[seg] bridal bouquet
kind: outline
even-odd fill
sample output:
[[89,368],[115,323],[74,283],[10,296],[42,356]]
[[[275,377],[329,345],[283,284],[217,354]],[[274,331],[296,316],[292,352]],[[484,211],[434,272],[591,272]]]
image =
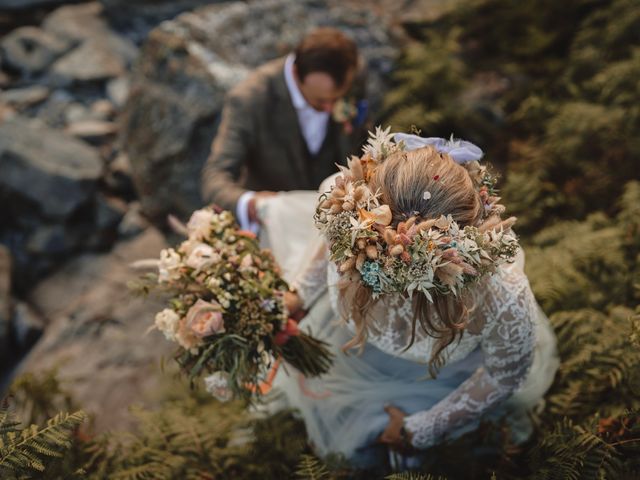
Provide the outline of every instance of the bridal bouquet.
[[157,273],[144,276],[136,288],[143,294],[153,290],[168,293],[168,306],[156,315],[154,328],[163,333],[166,339],[178,343],[179,349],[175,358],[192,383],[203,375],[207,390],[222,401],[236,396],[249,401],[261,395],[260,384],[280,357],[306,376],[317,376],[328,371],[331,363],[331,356],[324,343],[299,330],[295,321],[289,318],[282,296],[288,288],[271,253],[260,248],[254,234],[239,229],[231,213],[205,208],[194,212],[183,232],[189,237],[175,248],[161,250]]

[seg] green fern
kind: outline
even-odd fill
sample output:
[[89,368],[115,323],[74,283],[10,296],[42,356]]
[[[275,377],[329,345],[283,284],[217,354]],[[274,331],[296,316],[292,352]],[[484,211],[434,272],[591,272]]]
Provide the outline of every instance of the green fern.
[[640,362],[640,349],[636,348],[630,343],[628,322],[632,311],[619,306],[608,315],[586,309],[573,312],[560,312],[550,317],[558,338],[558,346],[562,362],[558,371],[555,382],[547,397],[548,413],[559,416],[570,415],[575,418],[592,415],[597,411],[606,416],[618,415],[627,409],[640,407],[640,398],[638,394],[637,366]]
[[58,412],[63,411],[74,411],[79,409],[72,399],[70,394],[66,391],[65,386],[58,376],[59,366],[44,370],[36,374],[28,372],[18,377],[11,386],[9,395],[13,398],[16,408],[15,415],[19,417],[24,424],[43,424]]
[[[633,467],[624,463],[625,459],[637,458],[640,453],[640,429],[627,428],[627,425],[636,424],[640,418],[637,413],[628,412],[620,418],[604,421],[595,416],[587,426],[574,424],[571,420],[566,418],[556,423],[553,428],[531,452],[531,462],[538,466],[531,480],[544,479],[617,479],[633,473]],[[614,426],[612,434],[608,436],[606,427]],[[628,450],[623,450],[621,446],[626,446]]]
[[131,410],[137,421],[137,428],[134,432],[111,433],[100,441],[94,441],[85,446],[84,462],[79,465],[87,472],[86,480],[120,480],[173,479],[196,480],[219,478],[249,479],[258,478],[269,479],[290,478],[304,448],[304,430],[300,428],[300,422],[295,420],[286,411],[266,418],[255,419],[248,415],[239,403],[220,404],[189,390],[182,385],[180,389],[173,388],[170,400],[166,401],[160,410],[152,411],[136,408]]
[[631,331],[629,335],[629,342],[636,347],[640,347],[640,306],[634,315],[630,317],[631,325]]
[[330,478],[330,475],[325,464],[312,455],[306,455],[303,454],[296,470],[296,476],[305,480],[326,480]]
[[632,301],[633,294],[629,286],[630,271],[634,266],[627,255],[624,232],[616,223],[601,213],[595,213],[582,222],[571,221],[558,223],[533,236],[525,249],[527,256],[527,271],[536,297],[545,311],[551,313],[561,310],[565,311],[589,307],[602,310],[611,305],[626,304]]
[[435,477],[430,474],[425,474],[409,472],[403,472],[401,473],[395,473],[385,477],[385,480],[446,480],[446,478],[441,476]]
[[62,457],[67,450],[72,446],[72,432],[87,418],[83,411],[79,411],[72,414],[60,413],[48,420],[46,426],[41,428],[35,425],[19,430],[19,423],[12,421],[7,407],[1,407],[0,412],[0,474],[17,478],[28,478],[37,472],[43,472],[47,464],[53,459]]

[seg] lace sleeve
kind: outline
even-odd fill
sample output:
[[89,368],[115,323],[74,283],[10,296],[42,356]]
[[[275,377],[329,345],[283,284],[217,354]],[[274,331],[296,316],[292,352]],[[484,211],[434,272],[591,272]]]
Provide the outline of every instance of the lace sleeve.
[[533,360],[534,336],[533,319],[535,314],[536,304],[527,279],[517,264],[511,264],[502,267],[499,272],[487,282],[487,291],[476,313],[485,317],[486,323],[483,329],[481,344],[484,355],[483,365],[478,368],[473,375],[447,396],[430,409],[418,412],[405,418],[405,427],[412,435],[412,444],[417,448],[427,448],[443,440],[447,434],[462,426],[475,421],[485,412],[506,398],[522,384]]
[[326,243],[322,238],[317,238],[310,246],[301,267],[292,283],[292,287],[295,288],[303,302],[303,308],[307,309],[326,291],[327,285],[328,249]]

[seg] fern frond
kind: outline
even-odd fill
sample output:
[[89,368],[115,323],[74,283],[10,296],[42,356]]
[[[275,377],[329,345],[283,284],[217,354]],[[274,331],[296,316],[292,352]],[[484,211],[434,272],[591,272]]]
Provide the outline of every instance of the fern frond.
[[0,441],[3,435],[7,434],[10,432],[15,432],[21,423],[12,420],[9,411],[8,407],[0,407]]
[[385,480],[446,480],[446,478],[441,476],[435,477],[430,474],[426,474],[410,472],[403,472],[401,473],[395,473],[385,477]]
[[169,480],[174,477],[171,476],[171,469],[170,469],[163,465],[155,462],[149,462],[144,464],[132,466],[113,473],[110,478],[117,480]]
[[[86,417],[85,412],[79,411],[72,414],[60,413],[48,421],[46,426],[42,428],[32,425],[19,432],[15,431],[8,431],[0,435],[2,439],[0,450],[0,473],[15,474],[27,474],[31,472],[43,472],[47,462],[54,458],[59,458],[71,445],[71,439],[72,431],[82,423]],[[5,412],[4,419],[7,423],[7,416]]]
[[296,470],[296,476],[305,480],[325,480],[330,478],[330,475],[325,464],[312,455],[304,454],[301,458]]

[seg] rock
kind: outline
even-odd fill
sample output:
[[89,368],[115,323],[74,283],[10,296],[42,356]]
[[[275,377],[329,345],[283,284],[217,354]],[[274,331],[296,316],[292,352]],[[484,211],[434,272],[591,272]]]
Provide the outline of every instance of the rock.
[[95,416],[97,430],[124,429],[132,426],[127,407],[143,399],[144,393],[155,388],[162,379],[159,366],[161,356],[169,357],[174,347],[157,332],[146,333],[154,318],[156,312],[163,308],[157,300],[132,298],[126,286],[127,282],[139,275],[128,266],[135,260],[156,256],[165,245],[164,238],[155,230],[150,229],[129,241],[120,243],[111,252],[104,254],[85,254],[75,259],[38,285],[26,300],[47,318],[47,329],[21,368],[21,372],[38,372],[60,363],[59,376],[78,403]]
[[398,50],[384,20],[365,5],[328,0],[269,0],[262,2],[232,2],[204,7],[161,24],[149,34],[132,77],[131,95],[123,112],[121,142],[131,161],[134,179],[145,213],[158,225],[164,225],[168,212],[184,217],[203,204],[199,194],[200,173],[215,134],[224,94],[253,68],[268,60],[286,54],[311,27],[322,25],[338,27],[354,38],[368,63],[370,100],[373,112],[380,104],[387,80]]
[[[65,219],[91,200],[102,172],[102,163],[95,151],[82,142],[62,133],[43,126],[38,126],[17,117],[0,124],[0,193],[6,198],[20,199],[45,217],[53,219]],[[10,201],[4,207],[14,218],[24,214]]]
[[62,7],[49,14],[43,23],[43,28],[47,31],[77,43],[80,45],[58,60],[51,68],[53,82],[64,85],[71,82],[77,82],[98,81],[122,75],[136,58],[139,51],[133,42],[111,30],[102,15],[102,6],[96,1],[82,4]]
[[22,109],[42,102],[48,98],[50,91],[48,87],[35,85],[30,87],[16,88],[7,90],[0,92],[0,102],[13,106],[18,109]]
[[[11,77],[5,72],[0,70],[0,88],[5,89],[10,87],[12,80],[11,82]],[[1,56],[0,58],[0,65],[1,63]]]
[[118,226],[127,211],[128,206],[125,201],[116,197],[109,197],[102,195],[98,195],[93,215],[94,225],[91,235],[85,245],[88,248],[95,250],[102,250],[110,248],[115,242],[118,236]]
[[115,110],[112,103],[108,100],[104,99],[100,99],[91,103],[88,107],[79,102],[73,102],[67,105],[64,112],[64,117],[68,125],[73,124],[80,124],[84,122],[94,122],[96,121],[103,122],[108,120],[114,116]]
[[35,344],[42,334],[46,325],[45,320],[32,308],[27,304],[23,302],[17,302],[15,308],[12,323],[12,334],[14,347],[19,351],[24,352],[28,351]]
[[113,161],[108,165],[107,173],[104,178],[104,181],[110,191],[125,199],[132,200],[135,196],[135,188],[134,188],[131,176],[131,166],[127,155],[123,153],[119,153]]
[[46,101],[38,106],[37,113],[37,118],[44,122],[48,125],[56,129],[63,128],[68,122],[68,117],[72,116],[84,115],[86,109],[82,104],[75,101],[73,96],[66,90],[62,89],[55,89]]
[[69,124],[86,120],[90,118],[90,113],[88,108],[79,102],[73,102],[66,107],[64,113],[65,120]]
[[119,108],[124,106],[127,100],[129,94],[129,90],[130,84],[129,79],[125,76],[117,78],[108,81],[106,88],[108,98]]
[[419,25],[432,24],[438,21],[459,7],[466,0],[410,0],[403,2],[398,2],[394,0],[376,0],[377,7],[383,10],[387,15],[391,15],[398,23],[410,28],[414,25]]
[[27,26],[15,29],[3,38],[0,47],[4,54],[3,63],[9,67],[28,75],[38,73],[43,71],[72,46],[71,41],[36,27]]
[[8,320],[11,310],[11,274],[12,266],[11,255],[7,247],[1,244],[0,245],[0,319]]
[[134,42],[141,43],[146,37],[149,31],[163,21],[168,20],[185,11],[189,11],[201,6],[213,3],[218,3],[223,0],[116,0],[100,0],[104,8],[104,14],[112,25],[120,31],[127,31]]
[[66,102],[68,103],[73,101],[74,100],[74,96],[68,90],[62,89],[57,89],[50,95],[50,100],[62,102],[62,103]]
[[7,241],[13,254],[15,263],[14,278],[16,291],[23,293],[33,288],[35,284],[72,256],[88,250],[108,250],[117,240],[119,223],[126,212],[127,206],[123,200],[99,195],[89,204],[84,206],[68,220],[64,222],[58,221],[54,223],[38,218],[32,219],[30,224],[22,225],[4,232],[0,231],[0,241]]
[[118,227],[118,234],[123,238],[129,238],[138,235],[147,229],[150,225],[144,216],[143,217],[141,206],[139,202],[132,202],[129,206],[127,213],[124,216]]
[[123,58],[115,53],[106,45],[98,39],[90,39],[55,62],[51,68],[51,72],[55,81],[61,84],[65,84],[75,82],[98,81],[119,76],[123,74],[126,70],[126,63]]
[[42,28],[49,32],[80,43],[108,30],[107,24],[101,16],[103,12],[102,6],[97,2],[89,2],[76,5],[69,5],[58,8],[47,16],[42,23]]
[[48,257],[46,258],[61,260],[78,249],[81,243],[83,235],[73,232],[62,223],[56,223],[54,224],[42,224],[35,229],[29,237],[26,243],[26,250],[31,257]]
[[117,197],[106,196],[101,194],[97,198],[94,227],[99,230],[114,230],[128,210],[128,206],[126,202]]
[[2,0],[2,9],[11,10],[24,10],[31,9],[35,7],[46,7],[53,6],[64,3],[69,0]]
[[10,322],[12,314],[11,281],[11,272],[12,266],[11,255],[8,248],[0,243],[0,365],[5,363],[6,359],[4,353],[8,346],[10,330]]
[[112,118],[116,112],[114,106],[110,101],[105,99],[100,99],[91,104],[90,110],[93,118],[97,120],[106,120]]
[[109,164],[109,171],[122,174],[127,176],[131,176],[131,165],[128,157],[125,153],[121,153]]
[[67,133],[75,137],[80,138],[93,144],[102,142],[106,139],[112,138],[118,132],[118,125],[112,122],[99,120],[83,120],[70,124],[66,129]]
[[0,123],[1,123],[10,119],[16,116],[17,114],[16,110],[12,107],[8,105],[0,103]]

